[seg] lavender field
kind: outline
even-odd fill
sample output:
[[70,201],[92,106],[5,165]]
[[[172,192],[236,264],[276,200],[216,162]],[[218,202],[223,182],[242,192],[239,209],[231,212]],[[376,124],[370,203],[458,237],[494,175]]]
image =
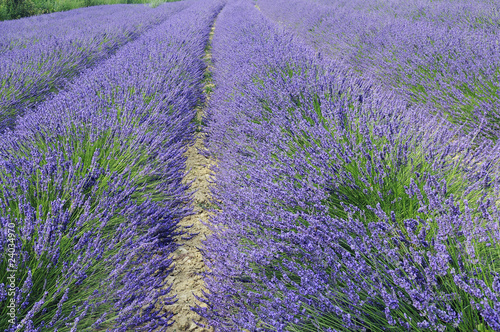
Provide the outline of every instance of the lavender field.
[[491,0],[183,0],[153,8],[137,5],[108,5],[0,22],[0,302],[0,331],[44,331],[370,331],[500,331],[500,17],[500,4]]

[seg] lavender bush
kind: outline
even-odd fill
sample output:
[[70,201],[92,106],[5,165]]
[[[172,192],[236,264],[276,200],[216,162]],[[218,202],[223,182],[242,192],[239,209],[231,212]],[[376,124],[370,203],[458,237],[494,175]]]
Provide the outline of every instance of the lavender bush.
[[[0,55],[0,130],[12,125],[16,116],[22,114],[49,95],[62,89],[85,68],[91,67],[110,56],[119,48],[153,26],[162,22],[168,17],[186,7],[185,3],[179,4],[175,3],[152,9],[144,6],[132,8],[124,6],[112,6],[108,8],[99,8],[103,11],[97,16],[93,10],[86,15],[75,13],[75,20],[71,16],[58,20],[43,20],[39,23],[32,24],[35,19],[25,19],[9,22],[0,22],[0,29],[5,29],[4,48],[19,44],[19,40],[28,41],[25,45],[21,43],[22,47],[17,47]],[[24,28],[27,21],[30,28]]]
[[211,220],[214,233],[204,244],[204,257],[210,271],[204,275],[208,290],[201,299],[207,306],[193,308],[220,331],[265,330],[329,331],[476,330],[500,331],[500,308],[499,215],[497,210],[499,146],[488,140],[477,140],[478,129],[467,136],[458,128],[379,87],[368,77],[361,78],[341,64],[322,59],[287,32],[270,22],[249,2],[237,2],[226,6],[219,16],[213,45],[215,90],[208,115],[207,143],[218,162],[214,202],[221,210]]
[[73,34],[74,38],[82,38],[81,34],[77,35],[74,30],[89,29],[85,27],[87,20],[96,20],[95,24],[101,25],[104,27],[114,21],[113,15],[123,12],[133,16],[150,10],[145,6],[139,6],[116,5],[112,6],[97,6],[43,15],[39,15],[15,20],[4,21],[0,22],[3,37],[0,43],[0,54],[8,53],[9,51],[28,47],[39,42],[45,42],[49,39],[59,39],[65,34]]
[[366,75],[372,75],[385,86],[395,89],[409,100],[446,116],[463,127],[469,132],[481,125],[481,135],[496,140],[499,132],[498,95],[499,89],[498,82],[499,54],[496,39],[500,9],[496,3],[489,1],[466,2],[462,1],[413,1],[409,3],[396,0],[387,2],[375,1],[325,2],[318,4],[303,0],[289,1],[275,1],[259,0],[258,5],[265,14],[299,32],[300,36],[323,53],[340,60]]
[[[173,267],[169,256],[178,246],[174,240],[183,233],[177,227],[178,220],[191,213],[190,197],[181,181],[185,170],[184,152],[194,133],[194,109],[200,98],[204,64],[201,58],[208,39],[211,23],[222,6],[219,1],[188,1],[189,7],[125,46],[97,68],[87,70],[72,84],[19,119],[14,130],[7,130],[0,138],[0,178],[2,189],[0,193],[1,245],[0,299],[3,318],[11,312],[8,306],[13,300],[18,320],[13,324],[2,318],[0,328],[7,331],[68,331],[104,329],[112,331],[165,331],[172,323],[172,315],[167,305],[175,301],[175,295],[167,297],[171,287],[163,282]],[[15,252],[14,261],[9,261],[9,250]],[[15,279],[13,294],[10,284]],[[8,269],[16,271],[12,278]]]

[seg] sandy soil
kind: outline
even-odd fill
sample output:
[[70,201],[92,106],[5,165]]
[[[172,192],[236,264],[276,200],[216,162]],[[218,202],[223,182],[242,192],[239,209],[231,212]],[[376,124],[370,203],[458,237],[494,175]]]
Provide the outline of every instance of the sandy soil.
[[[196,303],[204,307],[204,304],[196,300],[192,293],[202,296],[201,290],[205,289],[203,277],[198,274],[206,270],[200,251],[196,249],[202,246],[201,241],[205,240],[210,231],[201,221],[208,222],[209,212],[205,210],[209,205],[210,197],[209,180],[213,175],[209,167],[213,162],[199,153],[204,147],[202,133],[198,133],[194,145],[190,146],[186,153],[187,159],[187,170],[191,169],[184,179],[186,183],[195,180],[191,185],[191,191],[196,191],[193,196],[194,214],[181,220],[180,227],[194,225],[186,230],[190,233],[200,233],[189,240],[179,239],[178,243],[183,245],[173,253],[173,257],[175,264],[174,272],[166,278],[169,285],[174,283],[170,294],[177,294],[178,302],[168,308],[175,314],[174,318],[175,322],[170,331],[193,331],[200,332],[213,331],[213,328],[207,329],[198,327],[193,320],[206,325],[206,321],[189,308]],[[213,26],[210,35],[210,40],[204,59],[207,63],[206,78],[211,71],[211,42],[215,26]],[[210,79],[205,79],[204,90],[208,101],[213,85]],[[206,103],[198,108],[197,113],[198,122],[200,122]]]

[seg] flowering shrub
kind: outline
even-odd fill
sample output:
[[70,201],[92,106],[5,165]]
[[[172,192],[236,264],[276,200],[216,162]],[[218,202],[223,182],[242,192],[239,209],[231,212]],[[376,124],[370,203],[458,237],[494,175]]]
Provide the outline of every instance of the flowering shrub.
[[435,330],[500,330],[499,215],[497,210],[499,146],[488,140],[475,141],[478,130],[466,136],[456,127],[395,95],[380,88],[369,78],[360,78],[341,64],[322,59],[288,32],[270,22],[253,6],[243,1],[226,6],[219,16],[213,44],[214,78],[216,86],[207,118],[210,151],[218,161],[214,201],[221,209],[211,220],[213,233],[204,244],[204,257],[210,271],[204,275],[208,291],[200,298],[207,306],[193,308],[220,331],[263,330],[332,331]]
[[372,75],[381,83],[396,90],[408,100],[427,107],[461,125],[469,132],[480,126],[482,136],[496,140],[499,132],[499,69],[500,60],[497,39],[499,5],[489,1],[434,1],[420,0],[409,3],[400,1],[323,1],[319,5],[306,0],[284,1],[258,0],[258,4],[264,14],[297,31],[302,38],[325,54],[340,60],[366,75]]
[[93,66],[112,55],[117,49],[180,10],[187,6],[183,4],[170,4],[153,10],[144,6],[133,8],[123,6],[103,8],[96,14],[94,8],[88,12],[77,10],[74,17],[70,15],[52,15],[44,19],[30,18],[13,21],[0,22],[3,37],[0,43],[0,99],[0,129],[13,125],[16,117],[33,107],[36,103],[42,101],[49,95],[63,88],[84,69]]
[[164,281],[173,268],[170,255],[178,246],[173,239],[183,233],[176,228],[178,221],[191,213],[190,197],[181,181],[185,170],[185,147],[193,138],[195,108],[201,97],[204,64],[201,58],[208,39],[211,24],[221,7],[220,1],[198,1],[117,51],[115,55],[94,69],[88,69],[72,84],[19,119],[15,129],[6,131],[0,138],[0,219],[2,226],[0,237],[2,256],[0,263],[0,298],[2,317],[10,317],[10,303],[14,303],[14,315],[17,321],[0,320],[0,329],[7,331],[70,331],[100,329],[115,331],[165,331],[172,323],[172,315],[167,306],[176,301]]

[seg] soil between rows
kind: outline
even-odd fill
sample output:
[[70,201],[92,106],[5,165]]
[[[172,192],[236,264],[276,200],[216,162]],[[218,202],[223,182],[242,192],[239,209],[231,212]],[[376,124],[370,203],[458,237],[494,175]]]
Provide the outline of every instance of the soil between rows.
[[[194,214],[183,219],[179,224],[181,230],[185,227],[191,227],[185,229],[188,233],[177,241],[181,246],[174,252],[172,257],[175,265],[173,272],[166,278],[168,285],[173,284],[170,294],[177,295],[178,302],[167,307],[174,315],[175,323],[169,328],[173,331],[181,331],[212,332],[214,328],[200,328],[192,320],[207,325],[207,321],[190,309],[196,303],[202,307],[206,305],[195,299],[193,293],[202,297],[202,289],[206,291],[201,273],[206,271],[201,252],[197,249],[202,247],[202,243],[211,232],[202,222],[207,223],[209,218],[208,208],[210,204],[210,179],[214,177],[211,168],[215,162],[202,155],[200,151],[206,150],[203,143],[204,135],[201,131],[196,134],[195,143],[190,145],[185,155],[187,157],[186,166],[187,173],[184,179],[184,183],[192,182],[190,188],[193,193],[193,202]],[[205,103],[197,109],[197,123],[200,123],[209,99],[213,86],[210,75],[212,69],[211,60],[211,43],[215,27],[215,20],[211,30],[209,39],[204,58],[207,65],[205,72],[206,79],[204,85]],[[182,238],[189,237],[189,233],[199,233],[189,240]]]

